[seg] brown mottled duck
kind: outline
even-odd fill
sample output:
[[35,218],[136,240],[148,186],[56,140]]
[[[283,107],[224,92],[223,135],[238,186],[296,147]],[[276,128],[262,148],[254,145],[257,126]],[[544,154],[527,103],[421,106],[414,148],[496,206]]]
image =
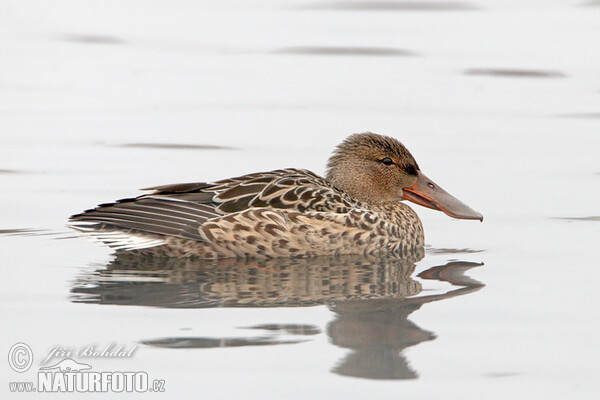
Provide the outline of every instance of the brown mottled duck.
[[151,187],[151,193],[102,205],[71,217],[70,224],[73,228],[85,232],[118,250],[157,253],[173,256],[206,258],[249,257],[265,258],[280,257],[310,257],[326,255],[359,254],[404,256],[424,246],[423,227],[418,215],[401,200],[408,200],[426,207],[442,211],[453,218],[483,220],[483,216],[449,194],[423,174],[410,152],[397,139],[372,133],[350,135],[334,151],[328,162],[325,178],[307,170],[291,168],[250,174],[209,183],[186,183]]

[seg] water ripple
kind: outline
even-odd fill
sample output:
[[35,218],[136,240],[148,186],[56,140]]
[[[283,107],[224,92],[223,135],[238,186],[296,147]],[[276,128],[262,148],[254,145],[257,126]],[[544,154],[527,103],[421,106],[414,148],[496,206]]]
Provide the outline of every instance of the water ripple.
[[306,5],[301,8],[309,9],[332,10],[369,11],[454,11],[479,10],[480,8],[472,3],[445,1],[420,1],[418,2],[406,1],[330,1],[328,2],[319,2]]
[[567,76],[563,73],[558,71],[546,70],[518,69],[490,68],[472,68],[474,69],[469,69],[464,72],[467,75],[483,75],[499,77],[529,78],[562,78]]
[[361,47],[343,47],[321,46],[300,46],[296,47],[289,47],[276,50],[273,53],[280,54],[297,54],[301,55],[350,56],[415,56],[416,54],[410,51],[401,49],[391,48]]

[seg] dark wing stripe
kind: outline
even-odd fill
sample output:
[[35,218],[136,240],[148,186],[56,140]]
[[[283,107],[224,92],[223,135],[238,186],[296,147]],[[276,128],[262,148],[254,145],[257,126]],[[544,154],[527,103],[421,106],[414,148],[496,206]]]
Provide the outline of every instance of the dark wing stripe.
[[125,213],[132,213],[136,215],[145,215],[168,216],[173,218],[182,220],[187,221],[194,221],[199,217],[195,214],[184,213],[164,208],[154,207],[141,204],[137,205],[136,204],[126,207],[107,207],[104,211],[110,210],[110,212]]
[[176,193],[194,191],[210,187],[212,185],[204,182],[198,182],[194,183],[184,183],[163,185],[145,188],[140,190],[152,190],[163,193]]
[[200,235],[199,226],[195,226],[189,225],[183,229],[182,233],[182,237],[187,238],[196,239],[194,240],[202,241],[205,239]]
[[148,203],[151,204],[156,204],[160,208],[164,208],[163,203],[169,203],[168,207],[174,210],[179,210],[184,213],[188,213],[191,211],[200,216],[210,218],[219,217],[223,215],[215,211],[215,206],[211,204],[212,205],[194,203],[185,201],[180,201],[174,200],[168,199],[170,200],[161,200],[155,203]]
[[[185,224],[174,224],[161,218],[161,220],[144,218],[138,218],[132,215],[106,214],[95,214],[93,218],[84,218],[78,219],[78,222],[88,222],[98,224],[95,231],[111,231],[136,230],[142,232],[179,237],[189,239],[202,240],[198,230],[199,225]],[[109,245],[109,240],[104,241]]]
[[[199,220],[205,220],[220,215],[211,211],[205,210],[203,206],[200,210],[188,207],[178,207],[171,202],[152,202],[148,204],[149,202],[142,200],[138,202],[118,203],[100,207],[94,210],[91,210],[82,215],[88,218],[92,215],[99,215],[99,213],[116,213],[123,214],[146,215],[155,218],[168,217],[179,220],[180,223],[185,223],[196,222]],[[81,219],[81,216],[75,216],[71,219]]]
[[93,218],[99,218],[109,216],[113,216],[116,218],[121,218],[126,219],[130,218],[142,221],[149,221],[149,223],[156,223],[160,222],[169,225],[183,227],[187,224],[196,222],[192,219],[183,219],[165,214],[163,215],[155,213],[150,213],[133,209],[126,210],[117,208],[109,209],[108,208],[104,210],[98,210],[93,213]]
[[134,203],[129,203],[123,207],[118,207],[118,205],[114,208],[138,209],[142,210],[145,209],[152,213],[157,213],[157,212],[152,210],[158,210],[158,215],[159,214],[163,215],[164,214],[195,221],[199,218],[206,219],[222,216],[214,211],[214,207],[206,206],[198,204],[193,204],[192,207],[185,207],[184,203],[173,201],[155,201],[143,199]]
[[187,224],[171,220],[167,217],[159,216],[152,216],[150,217],[142,215],[136,215],[129,213],[123,213],[116,210],[110,210],[106,211],[97,211],[92,214],[90,212],[90,218],[80,219],[82,221],[92,222],[93,220],[104,221],[109,220],[115,222],[119,221],[130,222],[139,222],[158,227],[163,226],[168,229],[182,229]]
[[265,189],[260,195],[261,198],[275,197],[275,195],[282,194],[290,188],[286,187],[283,187],[278,185],[279,181],[276,181],[276,182],[266,187]]
[[173,200],[160,199],[149,197],[141,197],[137,199],[127,199],[120,202],[105,205],[78,215],[72,216],[71,220],[75,225],[79,222],[98,224],[107,224],[103,226],[99,225],[97,230],[127,230],[134,229],[150,233],[202,240],[198,230],[200,225],[208,219],[221,216],[212,205],[192,203]]
[[262,191],[267,184],[242,184],[226,190],[218,195],[218,199],[222,201],[240,197],[251,194],[254,196]]
[[249,195],[249,196],[238,198],[234,200],[227,201],[218,206],[218,210],[222,211],[225,213],[232,213],[244,210],[248,208],[250,203],[257,195]]
[[200,203],[211,203],[215,194],[214,192],[203,192],[198,192],[174,193],[162,193],[164,192],[148,194],[143,197],[145,198],[151,198],[185,202]]

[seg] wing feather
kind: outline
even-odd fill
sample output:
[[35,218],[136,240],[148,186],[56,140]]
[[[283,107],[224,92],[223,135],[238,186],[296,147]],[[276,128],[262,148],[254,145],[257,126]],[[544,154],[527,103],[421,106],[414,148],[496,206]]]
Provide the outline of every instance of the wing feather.
[[284,169],[267,172],[250,174],[211,183],[199,182],[156,186],[146,189],[154,192],[134,198],[125,199],[112,203],[104,204],[71,217],[70,222],[75,229],[94,233],[95,238],[104,242],[115,248],[124,249],[151,247],[165,244],[166,237],[173,237],[203,241],[199,228],[207,221],[220,218],[227,214],[243,211],[254,208],[288,209],[294,211],[327,211],[335,213],[343,213],[358,205],[356,201],[330,184],[319,176],[307,170],[293,169]]

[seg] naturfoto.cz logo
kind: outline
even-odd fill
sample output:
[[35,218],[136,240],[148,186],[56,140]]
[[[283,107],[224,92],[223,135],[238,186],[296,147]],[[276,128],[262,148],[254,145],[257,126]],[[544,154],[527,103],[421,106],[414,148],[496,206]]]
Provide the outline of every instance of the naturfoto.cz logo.
[[[37,373],[37,382],[13,382],[9,382],[9,391],[14,392],[124,392],[162,392],[166,389],[164,380],[158,379],[150,380],[147,373],[143,371],[94,371],[90,364],[79,362],[71,358],[65,358],[51,365],[40,367]],[[10,347],[8,360],[10,367],[16,372],[23,373],[30,369],[33,361],[33,353],[28,345],[20,342]],[[101,358],[106,357],[115,357],[116,352],[91,352],[88,349],[87,354],[95,354],[89,357]],[[57,347],[49,349],[49,354],[42,363],[58,356]],[[120,352],[129,357],[133,354],[133,350]],[[86,350],[77,352],[77,354],[85,354]],[[107,349],[113,348],[114,344],[110,344]]]

